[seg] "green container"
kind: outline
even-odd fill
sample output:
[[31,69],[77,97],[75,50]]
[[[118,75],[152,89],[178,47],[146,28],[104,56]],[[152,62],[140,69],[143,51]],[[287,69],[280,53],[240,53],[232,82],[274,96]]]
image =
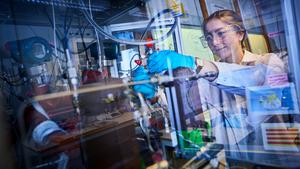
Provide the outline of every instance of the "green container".
[[179,139],[180,149],[186,153],[195,153],[200,150],[198,149],[203,146],[204,146],[203,138],[202,136],[202,132],[198,129],[193,129],[195,130],[186,131],[182,131],[179,133],[181,137],[179,137]]

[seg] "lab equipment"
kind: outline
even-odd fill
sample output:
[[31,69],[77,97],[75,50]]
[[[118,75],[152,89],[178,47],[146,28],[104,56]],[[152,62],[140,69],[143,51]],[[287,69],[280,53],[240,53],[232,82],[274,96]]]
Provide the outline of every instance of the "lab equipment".
[[[170,30],[165,34],[159,38],[155,40],[147,41],[133,41],[121,39],[119,39],[106,32],[103,28],[100,27],[90,15],[87,10],[83,9],[82,10],[82,11],[88,22],[101,34],[109,38],[114,41],[121,43],[133,45],[141,45],[157,43],[164,40],[170,36],[174,31],[177,25],[178,21],[178,16],[174,16],[174,22]],[[168,9],[166,9],[161,12],[157,14],[158,15],[153,18],[159,17],[161,14],[161,13],[165,13],[172,12],[172,10]],[[81,0],[80,1],[79,0],[81,6],[82,5],[85,9],[86,7],[85,3]]]
[[43,38],[35,36],[37,37],[32,37],[20,40],[5,42],[5,48],[9,53],[12,59],[16,62],[15,66],[17,66],[19,75],[23,82],[26,81],[31,81],[33,89],[35,94],[39,94],[44,93],[48,91],[49,77],[50,77],[48,68],[47,63],[51,61],[52,57],[52,49],[48,41]]
[[30,38],[14,41],[10,41],[5,44],[5,48],[10,51],[11,55],[12,58],[17,62],[23,64],[32,66],[33,65],[39,65],[44,62],[50,61],[52,52],[52,48],[51,48],[49,43],[43,38],[39,37],[30,37]]

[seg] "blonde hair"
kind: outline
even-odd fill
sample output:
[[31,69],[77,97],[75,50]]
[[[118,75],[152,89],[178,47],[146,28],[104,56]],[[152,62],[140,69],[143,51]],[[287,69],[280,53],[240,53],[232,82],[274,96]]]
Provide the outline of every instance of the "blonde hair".
[[241,43],[243,47],[243,42],[246,36],[246,30],[244,26],[242,18],[235,12],[231,10],[219,10],[210,15],[209,17],[204,20],[203,27],[204,35],[208,34],[207,33],[207,29],[206,27],[208,22],[214,19],[218,19],[225,23],[234,27],[237,32],[241,32],[245,34],[244,35]]

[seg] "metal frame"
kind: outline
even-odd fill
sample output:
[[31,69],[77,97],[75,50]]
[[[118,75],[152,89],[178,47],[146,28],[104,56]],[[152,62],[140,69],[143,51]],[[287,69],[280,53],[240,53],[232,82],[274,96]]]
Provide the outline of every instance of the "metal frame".
[[[129,30],[139,29],[146,28],[147,24],[151,21],[150,20],[146,20],[144,21],[132,22],[117,24],[112,24],[107,27],[110,29],[111,33],[112,32],[120,31]],[[171,24],[175,21],[174,20],[173,18],[164,18],[166,19],[161,19],[154,22],[151,26],[152,27],[158,27],[162,25],[163,22],[165,25],[166,26],[173,25]]]
[[[271,52],[272,50],[270,44],[269,38],[267,34],[267,28],[266,28],[264,20],[262,16],[262,10],[260,6],[259,5],[255,5],[257,14],[258,14],[258,18],[261,25],[261,27],[262,33],[266,42],[268,52]],[[252,0],[254,1],[254,4],[258,3],[257,2],[256,0]]]
[[174,35],[175,50],[179,53],[183,53],[183,44],[181,28],[181,21],[179,17],[178,20],[176,28],[174,32],[175,36]]
[[299,48],[300,44],[300,12],[295,8],[300,6],[300,1],[296,0],[284,0],[282,4],[282,8],[285,25],[285,34],[287,42],[287,45],[289,56],[288,55],[289,61],[290,75],[295,84],[297,96],[298,104],[300,104],[299,98],[300,94],[300,77],[298,73],[300,69],[300,58],[299,60],[300,52]]

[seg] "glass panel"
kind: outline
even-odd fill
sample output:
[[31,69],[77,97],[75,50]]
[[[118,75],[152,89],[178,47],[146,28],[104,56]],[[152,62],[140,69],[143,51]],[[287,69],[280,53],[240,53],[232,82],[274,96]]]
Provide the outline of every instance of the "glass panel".
[[181,19],[181,23],[185,25],[197,26],[201,26],[203,18],[200,8],[199,1],[197,0],[193,0],[191,1],[184,1],[183,0],[182,5],[184,9],[184,15]]
[[[108,0],[93,1],[60,1],[56,0],[28,1],[4,1],[0,2],[0,10],[1,78],[0,82],[1,90],[1,138],[0,147],[7,147],[0,154],[7,157],[7,165],[0,164],[0,168],[76,168],[141,168],[152,165],[156,159],[152,159],[152,154],[157,154],[158,158],[162,158],[161,147],[157,142],[159,135],[156,129],[164,129],[164,122],[167,114],[166,107],[158,106],[151,106],[151,111],[143,115],[147,124],[146,118],[151,114],[151,120],[155,122],[153,131],[150,126],[145,126],[147,130],[141,130],[145,124],[140,123],[141,108],[143,97],[139,98],[137,94],[128,83],[134,83],[133,72],[140,65],[146,65],[142,59],[151,54],[149,48],[153,50],[157,48],[174,50],[172,27],[176,18],[167,11],[160,13],[166,6],[154,7],[153,2]],[[155,40],[157,47],[147,43],[149,37]],[[151,18],[156,16],[155,21],[147,28]],[[162,47],[167,43],[161,43],[164,39],[168,39],[169,43],[166,47]],[[149,140],[147,136],[156,137]],[[3,128],[7,133],[2,132]]]
[[181,19],[182,29],[181,27],[182,39],[183,53],[187,55],[195,56],[195,57],[203,59],[213,60],[213,56],[211,52],[208,47],[207,43],[204,38],[202,25],[203,19],[202,13],[200,9],[200,6],[199,1],[195,0],[193,1],[194,5],[191,5],[191,3],[186,1],[183,1],[183,9],[184,7],[185,14]]
[[209,15],[218,10],[228,9],[233,10],[234,10],[233,2],[230,0],[205,0],[207,9]]
[[284,33],[283,15],[282,14],[280,1],[274,1],[271,6],[270,4],[269,4],[265,1],[261,1],[261,2],[257,4],[257,8],[258,8],[262,16],[262,21],[265,27],[267,36],[268,36],[271,50],[270,52],[274,52],[277,53],[282,52],[286,52],[287,49],[286,44]]
[[239,6],[241,10],[241,16],[242,16],[245,27],[247,29],[248,33],[261,33],[261,26],[258,15],[256,11],[256,10],[255,6],[254,1],[240,0],[239,1]]
[[[286,49],[286,39],[283,37],[289,37],[290,35],[285,34],[284,17],[282,9],[283,1],[272,1],[257,0],[253,1],[238,1],[240,15],[242,20],[236,15],[229,11],[217,12],[214,18],[206,22],[205,26],[205,36],[209,47],[215,55],[219,57],[220,62],[214,62],[215,67],[209,68],[210,71],[219,71],[218,77],[212,82],[206,83],[198,80],[201,98],[207,106],[204,112],[208,109],[210,115],[212,130],[212,134],[215,138],[215,142],[224,145],[226,160],[229,168],[235,168],[272,167],[284,168],[287,166],[292,168],[297,166],[297,159],[299,155],[299,146],[297,142],[298,138],[299,110],[297,91],[294,80],[289,76],[290,72],[288,58],[294,58]],[[250,51],[244,49],[242,40],[248,40]],[[211,6],[215,3],[206,2],[206,6]],[[208,73],[204,63],[203,71]],[[289,164],[285,164],[288,158]],[[296,47],[292,44],[290,48]],[[274,159],[270,158],[274,155]]]
[[198,28],[189,27],[185,28],[183,25],[181,32],[182,30],[183,42],[184,54],[194,56],[198,58],[210,60],[213,60],[213,56],[211,52],[208,47],[207,42],[206,42],[203,34],[202,27]]
[[[165,168],[300,168],[299,160],[299,79],[297,75],[299,66],[299,16],[295,6],[299,1],[235,0],[129,0],[80,0],[76,1],[64,0],[1,0],[0,8],[0,154],[5,163],[0,162],[0,168],[44,169],[53,168],[65,169],[104,168],[112,169]],[[206,21],[203,17],[215,13],[215,18]]]

